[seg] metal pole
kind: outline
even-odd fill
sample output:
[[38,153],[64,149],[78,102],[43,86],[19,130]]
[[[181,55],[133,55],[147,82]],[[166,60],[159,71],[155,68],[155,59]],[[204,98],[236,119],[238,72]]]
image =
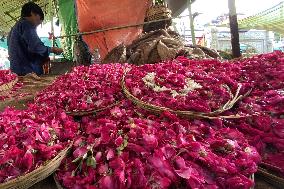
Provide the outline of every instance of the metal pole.
[[[55,45],[54,28],[53,21],[53,15],[54,17],[52,9],[53,5],[52,7],[53,1],[54,0],[49,0],[49,7],[50,15],[51,29],[52,36],[51,41],[52,39],[52,47],[56,46]],[[53,62],[55,59],[55,55],[53,52]]]
[[196,45],[195,35],[194,26],[194,22],[192,13],[191,6],[193,1],[191,0],[187,0],[188,10],[189,12],[190,26],[192,40],[192,44],[195,45]]

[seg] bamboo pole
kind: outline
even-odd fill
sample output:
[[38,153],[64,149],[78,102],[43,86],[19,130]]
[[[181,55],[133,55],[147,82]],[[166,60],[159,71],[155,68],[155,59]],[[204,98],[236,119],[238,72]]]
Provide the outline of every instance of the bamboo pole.
[[191,34],[192,40],[192,44],[195,45],[196,45],[194,26],[194,21],[192,13],[192,3],[195,1],[191,0],[187,0],[187,4],[189,13],[190,25]]
[[229,14],[230,26],[231,36],[232,54],[234,58],[237,58],[241,56],[240,50],[239,35],[238,27],[237,16],[235,2],[235,0],[228,0]]
[[[49,0],[49,13],[50,11],[49,15],[50,13],[49,17],[50,16],[51,29],[52,39],[51,37],[52,43],[52,47],[56,46],[55,45],[54,29],[53,20],[53,15],[54,17],[52,9],[53,8],[52,4],[53,6],[53,0]],[[55,59],[55,55],[53,52],[53,62]]]

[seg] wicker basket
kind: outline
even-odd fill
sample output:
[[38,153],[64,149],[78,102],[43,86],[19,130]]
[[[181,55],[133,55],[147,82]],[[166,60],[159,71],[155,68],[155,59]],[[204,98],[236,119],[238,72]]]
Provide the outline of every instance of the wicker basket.
[[172,13],[170,9],[163,5],[153,5],[155,6],[151,6],[148,10],[146,14],[146,21],[150,21],[162,19],[171,18],[171,15]]
[[266,169],[259,167],[257,172],[257,176],[258,175],[264,180],[269,183],[278,188],[284,188],[284,179],[273,174],[267,171]]
[[147,32],[154,31],[160,29],[165,29],[169,27],[172,23],[171,10],[166,7],[167,6],[161,5],[153,5],[155,6],[151,6],[147,11],[145,19],[146,22],[152,21],[156,21],[154,22],[143,25],[143,32]]
[[[233,107],[234,104],[243,97],[242,95],[238,96],[238,90],[237,92],[233,99],[229,101],[220,109],[213,112],[207,113],[189,111],[173,110],[169,108],[155,105],[148,103],[142,101],[136,97],[132,94],[130,92],[127,88],[125,84],[125,77],[127,73],[127,71],[122,78],[121,83],[122,89],[126,97],[130,100],[135,104],[141,108],[156,114],[159,114],[165,111],[167,111],[175,114],[182,117],[189,118],[197,118],[216,119],[220,119],[218,118],[227,119],[238,119],[244,117],[248,117],[249,115],[244,116],[238,115],[220,116],[219,114]],[[222,109],[222,108],[226,106],[229,108]]]
[[119,104],[121,102],[119,101],[116,102],[110,105],[100,109],[94,109],[86,111],[77,111],[67,112],[65,113],[71,116],[83,116],[95,114],[95,113],[103,111],[111,108]]
[[45,164],[41,166],[33,171],[24,175],[1,184],[0,183],[0,188],[3,189],[26,189],[30,187],[36,183],[39,182],[44,179],[51,175],[59,166],[60,165],[62,160],[66,155],[68,150],[69,150],[70,146],[69,146],[58,154],[56,157],[49,161]]

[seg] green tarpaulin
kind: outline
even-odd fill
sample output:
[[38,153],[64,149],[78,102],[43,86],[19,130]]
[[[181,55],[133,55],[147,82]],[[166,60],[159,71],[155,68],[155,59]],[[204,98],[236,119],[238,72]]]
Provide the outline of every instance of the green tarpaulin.
[[[75,6],[74,1],[68,0],[60,0],[58,1],[59,9],[59,17],[62,28],[61,35],[68,35],[76,33],[78,29],[76,16],[75,11]],[[74,41],[75,41],[74,37],[66,37],[61,40],[62,49],[63,47],[64,51],[64,57],[70,60],[74,59],[73,58],[73,49]]]

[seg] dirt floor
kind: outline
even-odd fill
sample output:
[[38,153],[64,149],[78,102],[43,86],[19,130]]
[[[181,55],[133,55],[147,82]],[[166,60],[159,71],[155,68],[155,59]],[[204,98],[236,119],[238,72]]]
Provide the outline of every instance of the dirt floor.
[[51,176],[46,179],[38,183],[31,187],[29,188],[32,189],[57,189],[57,187],[52,176]]

